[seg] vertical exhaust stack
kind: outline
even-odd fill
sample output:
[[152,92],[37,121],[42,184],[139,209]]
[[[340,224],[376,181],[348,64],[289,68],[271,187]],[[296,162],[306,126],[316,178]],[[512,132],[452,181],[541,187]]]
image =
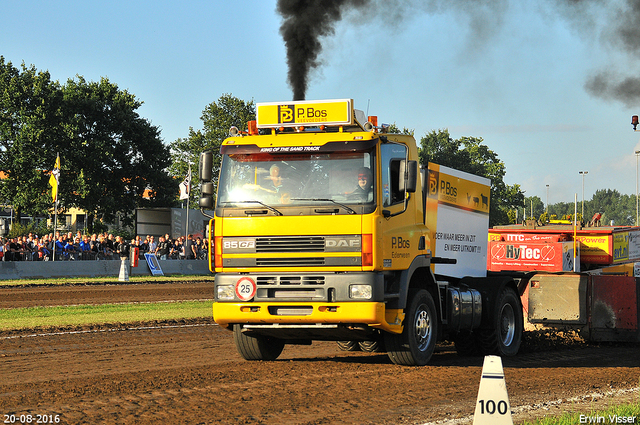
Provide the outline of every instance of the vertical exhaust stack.
[[321,37],[333,35],[334,31],[334,24],[341,19],[343,10],[347,8],[359,8],[365,6],[370,0],[333,0],[315,1],[293,0],[278,0],[277,11],[283,18],[283,22],[280,28],[280,32],[283,37],[287,49],[288,81],[293,91],[293,101],[305,100],[310,71],[318,67],[322,62],[319,58],[322,48]]

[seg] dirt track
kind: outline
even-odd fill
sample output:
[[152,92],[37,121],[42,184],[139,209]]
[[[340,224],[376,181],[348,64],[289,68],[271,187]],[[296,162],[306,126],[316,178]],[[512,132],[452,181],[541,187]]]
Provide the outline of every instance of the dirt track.
[[[59,332],[7,332],[0,334],[0,415],[11,414],[60,415],[61,423],[223,423],[234,424],[257,423],[326,424],[333,423],[412,424],[470,416],[475,408],[482,358],[461,358],[448,346],[442,346],[426,368],[401,367],[391,364],[386,355],[340,352],[334,343],[315,343],[311,346],[287,346],[279,360],[274,362],[248,362],[240,360],[234,349],[231,333],[216,326],[209,319],[190,323],[164,323],[157,326],[119,325],[90,330],[63,330]],[[638,387],[640,372],[639,346],[611,345],[591,346],[574,342],[552,343],[544,338],[526,343],[523,354],[503,360],[510,401],[516,419],[547,414],[546,409],[529,410],[522,407],[592,394]],[[67,300],[57,291],[30,288],[22,294],[8,288],[0,288],[0,299],[43,304],[46,298],[56,298],[55,304],[80,304],[79,299],[90,302],[156,301],[161,298],[174,299],[177,292],[187,299],[209,299],[211,282],[201,283],[152,285],[81,286],[69,288]],[[551,411],[572,410],[588,415],[591,405],[587,398],[587,404],[570,401],[558,405]],[[638,392],[625,395],[638,400]]]

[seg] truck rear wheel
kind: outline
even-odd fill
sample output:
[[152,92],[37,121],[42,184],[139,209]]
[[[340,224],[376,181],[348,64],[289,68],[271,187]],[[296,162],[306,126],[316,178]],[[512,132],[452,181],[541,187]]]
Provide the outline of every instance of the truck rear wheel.
[[491,329],[485,329],[481,330],[479,339],[482,350],[485,355],[513,356],[517,354],[522,341],[523,325],[523,319],[522,310],[519,298],[513,289],[508,287],[503,289],[497,300],[492,320],[492,325]]
[[477,333],[473,332],[464,331],[457,334],[454,338],[454,344],[458,355],[467,357],[480,356],[483,354],[480,346],[478,340]]
[[358,341],[337,341],[337,344],[341,351],[359,351],[360,347]]
[[359,342],[359,346],[362,352],[374,352],[381,353],[386,351],[383,340],[376,340],[374,341],[363,341]]
[[284,347],[284,341],[276,338],[267,337],[260,335],[248,335],[242,331],[242,326],[237,323],[234,327],[234,340],[238,353],[246,360],[264,360],[269,361],[277,359],[282,352]]
[[427,364],[433,353],[436,345],[438,325],[436,308],[431,294],[425,290],[414,290],[409,293],[409,305],[405,316],[403,330],[401,334],[384,333],[384,340],[388,356],[394,364],[412,366],[416,365],[421,366]]

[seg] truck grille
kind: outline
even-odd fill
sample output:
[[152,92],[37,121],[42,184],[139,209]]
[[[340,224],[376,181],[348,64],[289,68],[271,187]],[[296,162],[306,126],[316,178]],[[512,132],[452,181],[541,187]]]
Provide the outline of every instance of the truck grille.
[[266,253],[279,252],[324,252],[325,242],[323,237],[271,237],[267,238],[256,238],[256,252]]
[[258,286],[271,285],[323,285],[325,281],[325,276],[290,276],[282,275],[280,276],[260,276],[256,278],[256,283]]
[[256,266],[279,267],[312,266],[320,266],[325,265],[325,259],[321,257],[317,258],[309,258],[306,257],[302,258],[256,258]]
[[269,306],[269,314],[276,316],[305,316],[313,314],[313,308],[310,306],[307,307],[303,306],[288,307],[286,306]]
[[223,239],[223,267],[231,267],[244,268],[253,267],[276,268],[313,267],[358,267],[362,264],[361,249],[362,239],[360,234],[311,236],[306,235],[296,236],[264,236],[256,238],[248,237],[231,237]]

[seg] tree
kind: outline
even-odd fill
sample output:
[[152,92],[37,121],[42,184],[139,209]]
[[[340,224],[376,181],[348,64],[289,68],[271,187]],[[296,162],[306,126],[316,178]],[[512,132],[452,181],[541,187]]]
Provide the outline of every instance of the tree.
[[52,200],[48,190],[48,171],[53,167],[56,156],[56,147],[60,141],[65,139],[64,129],[61,124],[62,108],[62,94],[59,84],[50,80],[49,72],[39,72],[32,66],[27,68],[23,62],[20,70],[0,56],[0,171],[4,173],[4,177],[0,182],[0,198],[2,202],[12,205],[18,219],[23,212],[29,215],[45,214],[52,204]]
[[550,218],[556,217],[556,219],[562,219],[562,218],[570,215],[573,216],[575,207],[574,202],[560,202],[558,203],[549,205],[548,209],[549,211]]
[[590,201],[585,202],[585,220],[590,220],[592,216],[596,213],[602,214],[601,222],[605,223],[609,223],[613,221],[614,225],[635,225],[636,217],[636,200],[635,195],[622,195],[616,190],[607,189],[605,190],[597,190]]
[[458,140],[452,139],[447,129],[430,132],[421,138],[419,154],[422,165],[431,162],[491,179],[491,197],[489,222],[491,226],[510,223],[509,211],[517,206],[523,206],[524,194],[518,184],[510,186],[504,183],[506,168],[503,162],[499,160],[498,155],[482,143],[484,139],[473,137],[464,137]]
[[17,69],[0,57],[0,169],[5,175],[0,184],[1,201],[11,204],[19,216],[22,212],[34,215],[46,213],[53,206],[48,180],[58,152],[61,158],[61,170],[58,198],[63,208],[74,206],[86,210],[89,216],[89,227],[96,217],[111,222],[118,216],[130,223],[134,208],[157,205],[168,206],[174,203],[178,186],[165,171],[170,163],[170,150],[162,143],[158,129],[139,116],[136,110],[143,104],[133,95],[120,89],[104,77],[99,83],[87,82],[81,77],[69,81],[63,86],[51,80],[48,72],[38,72],[34,66]]
[[532,196],[530,197],[525,197],[523,205],[523,212],[527,219],[533,219],[537,220],[542,217],[545,212],[545,208],[544,204],[541,199],[537,196]]
[[631,226],[635,225],[636,217],[636,199],[635,195],[623,195],[614,189],[600,189],[595,192],[591,200],[585,200],[584,209],[585,210],[584,217],[581,216],[581,201],[576,202],[560,202],[555,204],[549,205],[549,213],[560,218],[573,216],[575,209],[579,210],[577,214],[579,221],[587,223],[597,213],[601,214],[601,222],[603,225],[612,223],[617,226]]
[[395,122],[392,124],[390,124],[387,130],[390,133],[394,134],[398,134],[409,135],[414,136],[415,130],[404,127],[401,129],[397,126]]
[[[172,165],[170,169],[172,174],[176,176],[186,176],[190,164],[196,171],[200,153],[207,150],[212,150],[214,154],[213,168],[214,186],[217,190],[217,180],[221,163],[220,147],[224,139],[228,137],[230,128],[234,126],[243,131],[247,131],[247,123],[255,118],[255,105],[253,100],[246,102],[229,94],[223,94],[219,99],[206,106],[202,114],[203,130],[189,129],[189,136],[184,139],[180,138],[171,144]],[[196,172],[192,172],[192,187],[196,187],[200,183]]]
[[104,77],[98,82],[86,82],[84,78],[78,76],[77,80],[69,80],[63,88],[65,109],[65,120],[68,138],[59,148],[61,159],[67,166],[62,166],[60,194],[67,206],[74,206],[86,210],[89,216],[88,223],[91,228],[94,217],[111,223],[118,215],[127,224],[132,223],[132,215],[136,207],[169,206],[175,203],[177,184],[167,173],[170,162],[169,148],[162,143],[159,130],[135,111],[143,104],[133,94],[121,89]]

